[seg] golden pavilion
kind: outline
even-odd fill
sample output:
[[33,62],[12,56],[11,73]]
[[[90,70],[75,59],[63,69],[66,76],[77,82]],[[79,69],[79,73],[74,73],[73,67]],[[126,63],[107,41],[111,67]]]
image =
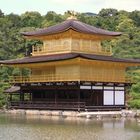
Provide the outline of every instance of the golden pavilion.
[[[114,32],[98,28],[81,22],[76,19],[67,19],[67,20],[59,24],[43,29],[35,31],[21,33],[27,39],[35,39],[43,41],[43,45],[33,46],[31,56],[19,59],[11,60],[7,60],[0,62],[5,66],[16,67],[21,69],[27,68],[31,71],[29,75],[12,76],[10,83],[14,85],[6,91],[10,93],[10,107],[17,109],[17,108],[24,109],[38,109],[61,110],[107,110],[120,109],[125,108],[126,87],[131,84],[130,79],[126,77],[126,73],[125,72],[127,67],[140,65],[140,60],[114,58],[112,55],[112,50],[110,46],[104,48],[101,44],[101,41],[110,40],[117,37],[122,34],[119,32]],[[19,101],[12,101],[12,95],[17,91],[19,96]],[[24,96],[29,93],[30,98],[27,100]]]

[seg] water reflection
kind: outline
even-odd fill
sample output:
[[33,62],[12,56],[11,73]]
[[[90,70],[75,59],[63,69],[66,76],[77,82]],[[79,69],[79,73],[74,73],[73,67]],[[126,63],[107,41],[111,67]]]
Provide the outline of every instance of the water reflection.
[[68,118],[57,117],[35,116],[13,115],[12,116],[3,114],[1,114],[0,117],[0,140],[140,140],[140,124],[134,119],[111,119],[99,119],[101,120],[94,119],[76,118],[78,119]]

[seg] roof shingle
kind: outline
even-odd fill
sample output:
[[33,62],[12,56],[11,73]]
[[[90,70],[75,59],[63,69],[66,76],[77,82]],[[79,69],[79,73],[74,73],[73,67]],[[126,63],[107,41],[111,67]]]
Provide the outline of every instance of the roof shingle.
[[74,19],[69,19],[71,20],[67,20],[59,24],[52,26],[51,26],[47,28],[41,29],[36,31],[28,32],[24,32],[20,34],[23,34],[25,36],[42,36],[55,34],[63,32],[69,30],[67,29],[72,29],[78,32],[90,34],[102,35],[111,36],[119,36],[123,33],[119,32],[115,32],[102,29],[98,28],[95,27],[84,23]]
[[67,53],[65,54],[60,54],[50,55],[38,56],[26,57],[21,59],[17,59],[11,60],[0,61],[0,64],[6,64],[10,65],[19,64],[24,64],[35,63],[48,62],[57,61],[66,60],[73,59],[79,57],[92,60],[106,61],[117,62],[133,63],[140,63],[140,59],[129,59],[115,58],[111,56],[107,56],[97,55],[92,54],[76,53]]

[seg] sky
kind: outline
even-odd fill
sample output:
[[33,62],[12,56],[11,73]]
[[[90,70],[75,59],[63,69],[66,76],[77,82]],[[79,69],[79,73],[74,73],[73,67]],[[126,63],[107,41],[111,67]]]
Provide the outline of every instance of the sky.
[[27,11],[37,11],[43,15],[44,15],[49,11],[54,11],[57,13],[62,14],[68,10],[74,10],[74,11],[82,13],[83,12],[88,12],[97,13],[103,8],[114,8],[120,10],[132,11],[136,10],[140,10],[140,0],[0,0],[0,9],[6,14],[14,13],[15,14],[22,14],[26,12]]

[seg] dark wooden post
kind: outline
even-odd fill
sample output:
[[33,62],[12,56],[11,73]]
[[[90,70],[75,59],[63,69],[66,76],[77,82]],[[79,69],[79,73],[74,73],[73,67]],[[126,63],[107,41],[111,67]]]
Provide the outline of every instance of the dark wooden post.
[[115,107],[115,84],[113,84],[113,104]]
[[54,93],[55,91],[55,106],[57,106],[57,89],[55,89]]
[[127,98],[126,100],[127,89],[125,84],[124,86],[124,105],[127,110],[128,108],[128,106],[126,102]]
[[78,111],[80,111],[80,87],[79,85],[78,94]]
[[80,88],[78,91],[78,102],[80,102]]
[[32,98],[32,93],[30,91],[30,95],[29,99],[31,102]]
[[24,101],[24,93],[20,92],[20,101]]
[[12,94],[10,94],[10,101],[12,101]]

